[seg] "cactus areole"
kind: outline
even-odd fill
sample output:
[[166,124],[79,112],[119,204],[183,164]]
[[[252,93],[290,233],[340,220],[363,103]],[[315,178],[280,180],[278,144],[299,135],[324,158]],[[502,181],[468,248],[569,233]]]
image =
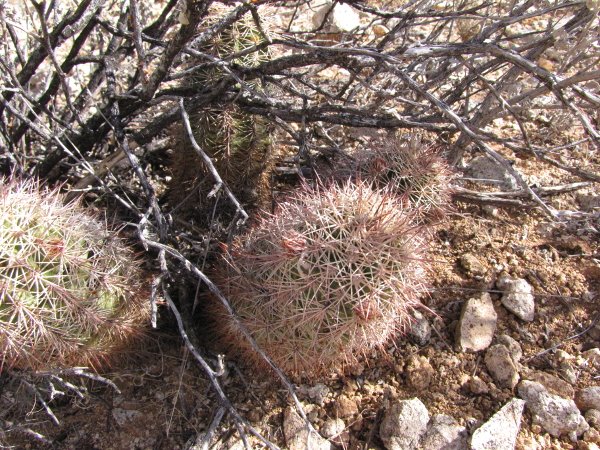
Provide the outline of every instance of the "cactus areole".
[[[419,296],[424,289],[423,253],[425,249],[423,234],[397,198],[385,191],[375,191],[366,183],[346,184],[327,187],[304,188],[286,203],[281,204],[274,215],[265,215],[257,226],[248,234],[235,240],[225,257],[226,261],[218,278],[237,315],[261,348],[289,375],[313,378],[350,367],[360,355],[387,342],[395,333],[403,330],[409,323],[411,310],[420,305]],[[260,361],[241,337],[236,322],[224,316],[217,326],[229,339],[229,343],[256,362]]]

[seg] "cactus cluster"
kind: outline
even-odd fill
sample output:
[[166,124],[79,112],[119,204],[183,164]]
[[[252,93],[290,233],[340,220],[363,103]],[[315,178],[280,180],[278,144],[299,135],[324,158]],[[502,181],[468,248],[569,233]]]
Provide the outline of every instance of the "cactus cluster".
[[373,180],[377,186],[386,186],[400,196],[406,196],[410,202],[410,206],[415,209],[416,218],[417,222],[433,223],[444,217],[450,206],[451,194],[450,186],[453,174],[448,164],[436,151],[433,147],[424,145],[419,135],[412,135],[407,139],[396,137],[389,140],[380,147],[359,158],[361,175],[366,179]]
[[[314,377],[352,365],[360,355],[385,343],[393,334],[409,325],[411,310],[419,305],[419,295],[423,290],[422,254],[425,246],[420,228],[397,198],[386,190],[374,190],[368,182],[347,183],[327,187],[303,188],[278,208],[274,215],[267,215],[245,236],[237,238],[230,247],[216,277],[243,325],[261,347],[283,371],[293,376]],[[237,323],[221,311],[222,316],[215,320],[218,335],[254,362],[260,361],[241,335]]]
[[143,293],[141,271],[132,253],[107,226],[76,203],[63,204],[63,197],[55,190],[40,190],[37,182],[12,180],[0,180],[0,368],[45,369],[74,366],[87,366],[98,369],[117,357],[133,340],[142,336],[149,317],[148,296]]

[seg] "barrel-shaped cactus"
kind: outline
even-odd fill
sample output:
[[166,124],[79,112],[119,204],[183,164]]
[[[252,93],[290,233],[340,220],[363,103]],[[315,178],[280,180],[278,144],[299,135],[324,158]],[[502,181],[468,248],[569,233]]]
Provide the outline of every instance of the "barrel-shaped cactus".
[[149,317],[149,306],[142,287],[142,275],[133,254],[105,224],[89,213],[77,203],[63,204],[63,197],[55,190],[40,190],[37,183],[13,180],[0,180],[0,368],[45,369],[73,366],[89,366],[97,370],[119,355],[132,340],[142,336]]
[[415,208],[416,220],[420,222],[430,223],[438,221],[443,218],[449,209],[451,197],[451,182],[454,175],[448,164],[435,148],[422,142],[420,136],[413,135],[406,139],[392,138],[383,145],[362,155],[359,159],[361,175],[367,179],[374,180],[377,186],[385,186],[397,194],[407,197],[411,204]]
[[[259,345],[281,369],[292,376],[313,378],[351,366],[360,355],[383,344],[409,324],[411,310],[420,305],[419,296],[423,290],[425,273],[422,267],[422,256],[426,246],[420,229],[395,197],[384,191],[375,191],[365,182],[356,184],[333,184],[329,187],[303,188],[288,201],[281,204],[274,215],[265,215],[247,235],[239,237],[232,244],[216,277],[243,325]],[[255,363],[262,363],[240,334],[238,324],[221,310],[221,316],[215,320],[217,334],[234,349],[240,350]]]

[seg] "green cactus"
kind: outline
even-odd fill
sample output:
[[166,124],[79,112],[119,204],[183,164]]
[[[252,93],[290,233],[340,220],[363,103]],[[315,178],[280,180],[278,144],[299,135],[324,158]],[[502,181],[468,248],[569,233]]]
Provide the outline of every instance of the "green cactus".
[[142,337],[149,315],[148,296],[143,292],[141,272],[132,254],[106,226],[77,203],[64,205],[62,196],[55,190],[39,191],[39,186],[31,181],[19,181],[0,179],[0,368],[45,369],[74,366],[88,366],[97,369],[107,364],[134,339]]
[[[342,371],[357,361],[357,356],[382,345],[409,324],[411,310],[420,305],[419,296],[424,290],[424,275],[421,258],[426,246],[420,228],[414,225],[411,218],[396,198],[385,191],[375,191],[366,182],[356,184],[346,183],[325,188],[304,188],[288,201],[281,204],[274,215],[267,215],[245,236],[237,237],[215,277],[241,321],[259,345],[279,367],[291,376],[313,378],[335,371]],[[221,339],[259,365],[261,361],[241,336],[237,324],[215,304],[214,309],[216,333]]]
[[[234,104],[217,108],[208,108],[193,114],[190,118],[194,136],[200,146],[212,160],[221,177],[244,206],[266,204],[269,182],[267,172],[270,165],[271,142],[269,137],[270,127],[265,119],[245,113]],[[177,133],[171,167],[172,179],[169,189],[169,202],[177,215],[206,224],[214,205],[214,200],[207,198],[215,183],[200,157],[196,153],[184,131],[180,129]],[[237,53],[250,49],[264,40],[249,12],[239,19],[197,50],[210,56],[248,67],[255,66],[271,57],[266,50],[250,51],[242,56],[234,57]],[[223,68],[215,65],[206,67],[200,64],[198,70],[192,70],[189,79],[185,82],[193,89],[201,90],[208,84],[215,82],[224,75]],[[215,24],[225,9],[220,6],[213,9],[206,23],[207,28]],[[219,207],[219,213],[227,212],[222,203]],[[261,89],[255,84],[254,89]],[[209,59],[201,61],[207,63]]]
[[451,194],[451,181],[454,175],[446,161],[437,153],[433,147],[425,145],[419,135],[411,135],[408,139],[394,138],[388,141],[381,147],[369,153],[364,158],[359,158],[363,175],[367,179],[374,180],[377,186],[385,186],[400,195],[406,196],[415,209],[416,218],[418,222],[432,223],[441,220],[446,214],[450,206]]

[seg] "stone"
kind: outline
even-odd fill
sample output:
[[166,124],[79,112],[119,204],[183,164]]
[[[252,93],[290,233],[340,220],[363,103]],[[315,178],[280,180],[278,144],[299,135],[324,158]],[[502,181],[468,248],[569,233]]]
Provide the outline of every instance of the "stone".
[[532,371],[522,378],[542,384],[550,393],[558,395],[564,398],[573,399],[574,397],[574,389],[570,384],[556,376],[542,371]]
[[519,381],[519,375],[517,366],[515,364],[508,348],[503,345],[497,344],[487,349],[485,356],[484,361],[489,372],[496,383],[499,387],[504,388],[513,389]]
[[352,417],[358,414],[359,410],[356,400],[349,397],[345,395],[340,395],[336,400],[334,407],[334,410],[337,417],[343,419]]
[[326,420],[320,430],[321,434],[326,438],[336,445],[346,448],[348,447],[350,436],[348,431],[343,420],[338,418],[339,419],[335,419],[331,418],[331,419]]
[[574,401],[570,399],[565,399],[557,395],[549,393],[541,383],[525,380],[519,383],[518,388],[518,392],[522,399],[526,401],[526,406],[531,413],[534,424],[538,424],[550,434],[555,437],[559,437],[564,434],[568,434],[569,438],[574,441],[582,434],[589,429],[589,426],[579,411]]
[[496,413],[485,423],[473,432],[470,444],[472,450],[514,450],[520,427],[523,410],[525,405],[525,401],[515,398],[513,398]]
[[333,33],[339,33],[350,32],[359,27],[360,25],[360,18],[357,12],[350,6],[346,4],[336,3],[334,7],[332,0],[327,0],[321,7],[316,10],[312,18],[312,23],[315,29],[316,28],[320,27],[327,16],[327,20],[322,30]]
[[474,377],[470,377],[466,384],[466,386],[471,393],[475,395],[480,395],[489,393],[489,388],[486,382],[481,379],[481,378],[477,376],[472,376]]
[[499,189],[516,190],[519,186],[519,185],[515,177],[511,174],[502,166],[494,160],[489,157],[482,155],[472,159],[465,170],[465,175],[475,182],[488,185],[492,185]]
[[429,414],[424,404],[417,398],[407,399],[393,403],[386,413],[381,423],[379,433],[381,439],[387,450],[412,450],[418,447],[421,439],[427,430],[427,425],[429,421]]
[[595,366],[600,366],[600,349],[598,348],[592,348],[582,353],[582,355],[588,362],[589,363]]
[[577,392],[575,396],[575,402],[579,409],[583,411],[586,411],[590,409],[600,410],[600,386],[592,386],[581,389]]
[[389,29],[385,26],[381,24],[376,24],[371,27],[373,34],[377,37],[382,37],[388,34],[389,33]]
[[522,320],[530,322],[534,320],[535,306],[533,291],[533,287],[525,280],[520,278],[514,279],[508,276],[503,276],[496,283],[498,288],[503,291],[501,301],[504,307]]
[[431,338],[431,334],[432,330],[429,322],[422,313],[418,311],[414,311],[413,314],[414,320],[408,333],[409,338],[416,344],[420,346],[425,346],[429,342]]
[[514,339],[508,335],[504,334],[497,337],[496,342],[507,347],[514,362],[516,365],[521,360],[523,352],[520,344]]
[[468,274],[480,277],[484,276],[487,272],[486,267],[482,263],[475,255],[471,254],[465,254],[460,257],[459,262],[460,265]]
[[319,405],[323,406],[325,399],[330,392],[330,390],[325,384],[319,383],[305,390],[310,400]]
[[479,297],[471,298],[464,303],[459,322],[456,327],[456,341],[459,351],[467,352],[468,351],[475,352],[485,350],[491,343],[496,328],[497,316],[491,299],[489,293],[483,293]]
[[435,373],[435,371],[425,356],[411,355],[408,360],[404,373],[409,386],[417,391],[421,391],[429,387],[429,386]]
[[454,418],[443,414],[439,414],[432,417],[428,425],[426,433],[421,444],[421,450],[467,450],[467,445],[468,433],[465,427],[459,425]]
[[288,450],[305,450],[308,448],[316,450],[332,450],[331,443],[312,430],[309,431],[306,423],[298,414],[293,407],[289,406],[284,410],[283,429]]
[[595,444],[600,443],[600,432],[594,428],[590,428],[589,430],[584,433],[584,440],[588,442],[589,443],[593,443]]
[[595,429],[600,431],[600,410],[592,409],[590,409],[586,411],[584,416],[588,424]]

